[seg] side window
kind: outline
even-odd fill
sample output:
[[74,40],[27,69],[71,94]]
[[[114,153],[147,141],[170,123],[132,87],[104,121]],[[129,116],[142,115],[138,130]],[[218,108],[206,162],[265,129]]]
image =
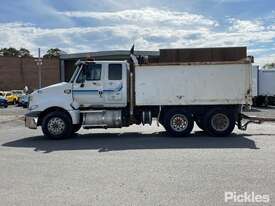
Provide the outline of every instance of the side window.
[[108,73],[108,79],[111,80],[122,80],[122,64],[109,64]]
[[96,81],[101,80],[101,75],[102,65],[100,64],[89,64],[87,65],[83,65],[83,67],[76,81],[78,83],[84,82],[85,80],[88,81]]
[[89,81],[96,81],[101,80],[101,75],[102,65],[100,64],[89,64],[88,67],[86,76],[86,80]]

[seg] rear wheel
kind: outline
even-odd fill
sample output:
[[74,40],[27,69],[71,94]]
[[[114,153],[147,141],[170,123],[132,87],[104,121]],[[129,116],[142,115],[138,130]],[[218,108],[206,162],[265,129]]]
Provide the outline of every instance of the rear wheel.
[[56,112],[52,112],[48,114],[43,118],[42,123],[42,130],[45,136],[52,139],[60,139],[69,138],[72,134],[73,130],[72,126],[72,122],[70,118],[66,113],[57,111]]
[[164,126],[168,133],[172,134],[171,135],[179,137],[180,136],[186,136],[190,134],[192,130],[194,125],[194,121],[191,114],[188,112],[181,109],[177,109],[175,110],[171,110],[166,113],[164,117]]
[[235,116],[233,111],[222,109],[215,109],[211,111],[205,116],[205,118],[204,122],[205,128],[210,135],[215,136],[227,136],[231,134],[234,129],[235,125]]

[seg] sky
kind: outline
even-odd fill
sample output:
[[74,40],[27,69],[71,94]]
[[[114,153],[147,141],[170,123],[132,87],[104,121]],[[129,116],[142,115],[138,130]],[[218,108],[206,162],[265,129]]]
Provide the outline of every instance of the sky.
[[266,63],[275,62],[275,0],[140,0],[136,1],[122,0],[25,0],[16,1],[8,0],[0,0],[0,48],[6,47],[25,48],[29,49],[33,55],[37,57],[37,50],[39,46],[44,54],[50,48],[59,48],[67,53],[85,52],[111,50],[129,50],[134,43],[136,50],[157,50],[161,48],[190,48],[236,46],[247,46],[249,55],[254,55],[256,63],[263,65]]

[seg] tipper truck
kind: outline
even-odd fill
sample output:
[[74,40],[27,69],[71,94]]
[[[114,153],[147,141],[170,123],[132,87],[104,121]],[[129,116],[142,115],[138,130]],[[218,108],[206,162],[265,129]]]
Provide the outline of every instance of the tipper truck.
[[226,136],[231,134],[236,124],[241,129],[247,128],[242,123],[242,108],[246,105],[251,105],[252,101],[251,88],[251,62],[249,58],[236,61],[224,62],[158,63],[139,64],[132,53],[129,61],[78,61],[73,75],[69,82],[60,83],[37,90],[30,94],[28,112],[25,117],[25,125],[34,130],[40,125],[45,136],[54,139],[68,138],[82,127],[86,129],[105,128],[117,128],[128,127],[134,124],[151,125],[153,119],[163,126],[171,136],[186,136],[190,134],[195,122],[201,129],[214,136]]

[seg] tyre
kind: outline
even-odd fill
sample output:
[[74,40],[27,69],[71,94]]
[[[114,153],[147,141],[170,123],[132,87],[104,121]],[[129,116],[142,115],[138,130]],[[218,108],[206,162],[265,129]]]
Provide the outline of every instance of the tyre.
[[80,124],[75,124],[77,125],[73,125],[73,133],[75,133],[79,131],[81,129],[82,125]]
[[205,116],[204,123],[206,131],[212,136],[227,136],[231,134],[234,129],[235,125],[235,121],[236,121],[234,112],[230,110],[222,109],[215,109],[211,111]]
[[188,112],[182,109],[174,109],[176,110],[171,110],[167,112],[164,116],[164,121],[163,119],[164,126],[167,132],[173,136],[179,137],[186,136],[190,134],[194,126],[194,121],[191,113]]
[[52,112],[48,114],[43,118],[42,123],[42,130],[44,134],[47,138],[54,139],[62,139],[71,137],[73,130],[71,118],[65,113],[64,112],[56,111],[57,112]]

